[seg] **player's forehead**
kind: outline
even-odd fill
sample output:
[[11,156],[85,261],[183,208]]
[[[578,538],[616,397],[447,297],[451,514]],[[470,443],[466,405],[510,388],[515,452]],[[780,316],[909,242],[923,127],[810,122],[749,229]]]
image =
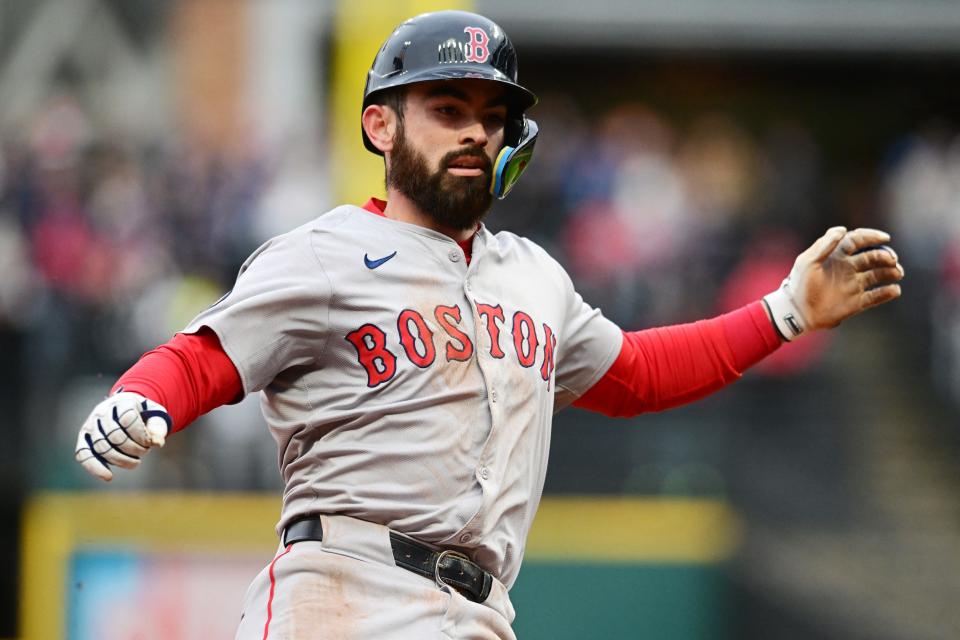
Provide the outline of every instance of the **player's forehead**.
[[408,86],[408,100],[423,102],[430,99],[448,98],[484,107],[507,106],[507,88],[499,83],[477,79],[449,79],[414,83]]

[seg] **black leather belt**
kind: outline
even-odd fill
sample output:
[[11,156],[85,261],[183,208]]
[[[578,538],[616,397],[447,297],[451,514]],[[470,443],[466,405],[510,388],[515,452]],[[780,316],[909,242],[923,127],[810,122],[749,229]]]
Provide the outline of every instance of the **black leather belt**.
[[[434,550],[391,531],[389,537],[396,565],[417,574],[434,580],[438,586],[446,585],[456,589],[473,602],[483,603],[489,595],[493,579],[492,575],[460,553],[450,550]],[[284,546],[303,541],[321,541],[323,532],[320,518],[315,516],[297,520],[285,528],[283,536]]]

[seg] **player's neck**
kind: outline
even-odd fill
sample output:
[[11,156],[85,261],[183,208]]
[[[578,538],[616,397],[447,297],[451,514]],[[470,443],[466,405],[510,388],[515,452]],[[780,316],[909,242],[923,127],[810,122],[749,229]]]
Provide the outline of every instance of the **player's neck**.
[[455,229],[439,224],[430,216],[422,211],[414,202],[398,191],[391,188],[388,192],[387,204],[384,210],[384,217],[428,228],[444,234],[458,242],[462,242],[470,238],[476,233],[476,229],[461,230]]

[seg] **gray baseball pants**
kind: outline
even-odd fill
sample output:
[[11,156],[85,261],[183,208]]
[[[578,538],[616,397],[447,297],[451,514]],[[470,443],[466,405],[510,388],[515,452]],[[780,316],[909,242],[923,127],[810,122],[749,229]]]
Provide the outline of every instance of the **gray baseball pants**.
[[247,590],[236,640],[517,640],[510,626],[514,611],[505,587],[496,579],[486,602],[474,603],[455,590],[401,568],[395,565],[386,527],[343,516],[321,516],[324,540],[299,542],[279,550],[272,562],[261,571]]

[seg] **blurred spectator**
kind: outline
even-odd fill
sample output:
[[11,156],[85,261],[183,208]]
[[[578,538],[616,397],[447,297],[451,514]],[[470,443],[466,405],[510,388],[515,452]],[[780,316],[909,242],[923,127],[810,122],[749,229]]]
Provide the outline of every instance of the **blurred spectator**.
[[707,230],[726,227],[732,219],[748,213],[755,197],[758,168],[756,145],[741,127],[727,115],[712,113],[700,117],[693,123],[678,156],[678,164],[688,186],[691,197],[691,212]]
[[926,130],[910,137],[903,143],[898,157],[890,168],[883,191],[888,219],[899,246],[909,255],[914,268],[936,269],[945,249],[945,244],[960,231],[960,135],[936,125]]
[[960,407],[960,274],[960,164],[960,131],[940,121],[934,121],[894,144],[882,189],[883,206],[899,250],[910,267],[911,303],[900,310],[913,328],[914,339],[928,366],[934,386]]
[[[254,227],[261,198],[271,179],[265,160],[255,154],[224,156],[190,144],[170,145],[163,141],[129,141],[98,127],[74,92],[59,90],[43,103],[21,135],[4,134],[0,160],[0,270],[0,329],[6,324],[22,330],[29,357],[25,374],[31,394],[25,400],[30,424],[38,425],[29,434],[39,444],[61,421],[62,407],[49,398],[64,398],[89,387],[81,376],[116,377],[135,355],[167,339],[190,318],[229,288],[241,262],[264,239]],[[63,475],[58,456],[38,468],[40,485]],[[262,485],[259,472],[249,476]],[[71,415],[71,430],[75,430],[76,415]]]

